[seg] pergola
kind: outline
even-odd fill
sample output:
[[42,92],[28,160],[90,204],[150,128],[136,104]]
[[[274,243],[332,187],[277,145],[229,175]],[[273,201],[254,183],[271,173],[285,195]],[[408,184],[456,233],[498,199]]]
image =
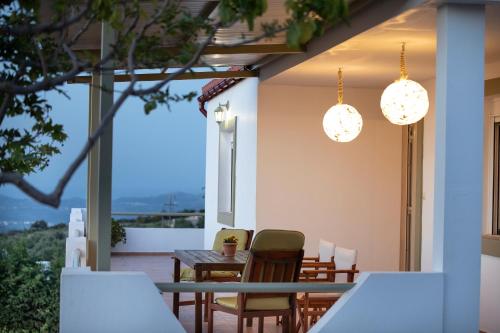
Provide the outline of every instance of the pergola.
[[[257,77],[261,66],[287,54],[302,54],[306,49],[292,49],[286,43],[285,33],[279,33],[274,37],[251,42],[232,47],[224,47],[219,44],[241,43],[243,39],[250,40],[262,34],[259,22],[284,21],[287,17],[283,3],[279,0],[269,0],[267,13],[256,21],[256,28],[253,32],[248,30],[246,23],[238,22],[229,28],[222,28],[216,33],[213,44],[206,46],[200,60],[191,71],[178,76],[175,80],[220,78],[218,79]],[[105,271],[110,269],[111,236],[112,150],[113,127],[111,123],[95,144],[88,157],[87,196],[87,263],[93,270]],[[114,83],[131,81],[129,74],[115,73],[125,66],[118,64],[112,64],[115,70],[109,70],[91,73],[86,76],[79,76],[68,83],[89,83],[89,134],[93,133],[100,123],[113,103],[113,93]],[[108,24],[102,23],[89,26],[72,48],[76,52],[85,52],[94,54],[101,59],[110,52],[114,37],[114,32]],[[207,18],[217,14],[218,1],[192,0],[182,0],[179,4],[193,15]],[[169,73],[152,68],[145,68],[149,73],[136,74],[139,81],[158,81],[166,78]],[[157,51],[175,52],[180,41],[172,40],[159,47]],[[154,1],[141,1],[141,9],[148,13],[152,13],[155,7]],[[240,66],[241,70],[235,71],[222,71],[207,70],[207,67],[229,67]],[[138,29],[144,23],[145,19],[141,18],[137,25]],[[156,33],[153,26],[150,33]],[[175,71],[175,65],[168,68]],[[46,12],[44,17],[51,17]]]

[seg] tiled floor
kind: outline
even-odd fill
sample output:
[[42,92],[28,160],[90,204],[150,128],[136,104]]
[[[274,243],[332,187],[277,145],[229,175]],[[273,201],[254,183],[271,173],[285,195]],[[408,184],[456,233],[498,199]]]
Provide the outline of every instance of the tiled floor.
[[[111,262],[111,271],[143,271],[147,273],[154,282],[172,282],[173,260],[167,255],[146,255],[142,256],[130,255],[112,255]],[[219,312],[215,312],[214,319],[214,332],[219,333],[231,333],[236,332],[236,316]],[[183,306],[180,310],[180,320],[187,332],[194,332],[194,306]],[[274,317],[265,319],[264,332],[274,333],[281,332],[281,326],[276,326]],[[169,293],[163,295],[165,301],[169,307],[172,307],[172,295]],[[257,332],[257,320],[254,320],[254,327],[245,328],[245,333]],[[181,300],[185,300],[194,299],[194,294],[181,294]],[[207,324],[204,323],[203,331],[207,332]]]

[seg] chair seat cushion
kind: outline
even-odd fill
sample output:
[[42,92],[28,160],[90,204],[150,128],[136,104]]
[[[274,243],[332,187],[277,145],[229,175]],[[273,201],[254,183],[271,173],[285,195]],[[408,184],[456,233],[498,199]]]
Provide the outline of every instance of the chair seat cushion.
[[[195,279],[195,271],[192,269],[188,267],[189,268],[182,268],[180,272],[180,281],[194,281]],[[217,278],[236,278],[238,274],[238,272],[225,271],[211,271],[210,274],[211,277],[216,279]],[[205,279],[207,275],[206,272],[203,272],[203,278]]]
[[[309,297],[309,300],[336,300],[340,298],[343,294],[344,293],[308,293]],[[305,299],[305,295],[306,294],[302,293],[297,295],[297,299],[299,300],[303,300]]]
[[[245,310],[285,310],[290,308],[289,301],[288,297],[271,297],[269,298],[251,298],[247,299],[246,306]],[[215,299],[215,303],[219,304],[219,305],[234,309],[237,309],[237,297],[235,296],[233,297],[222,297]]]

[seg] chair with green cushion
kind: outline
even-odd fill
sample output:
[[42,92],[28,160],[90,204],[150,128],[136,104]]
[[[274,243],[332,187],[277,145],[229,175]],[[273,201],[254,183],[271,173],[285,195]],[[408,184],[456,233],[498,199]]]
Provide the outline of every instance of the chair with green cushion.
[[[256,235],[251,247],[248,259],[241,277],[241,282],[298,282],[303,255],[304,235],[298,231],[276,230],[263,230]],[[213,311],[220,311],[233,314],[238,316],[237,333],[243,332],[243,318],[259,317],[259,333],[263,332],[263,318],[271,316],[283,316],[283,331],[293,331],[296,319],[296,293],[238,293],[237,296],[212,299],[212,294],[208,298],[208,332],[213,333]]]
[[[237,250],[248,250],[252,241],[254,230],[236,229],[227,229],[223,228],[216,234],[212,248],[212,250],[222,253],[223,251],[223,247],[224,239],[234,235],[238,239]],[[211,272],[203,272],[203,277],[205,281],[224,282],[238,282],[240,279],[239,272],[221,271],[213,271]],[[180,281],[189,281],[193,282],[195,279],[195,274],[194,270],[188,267],[189,268],[182,268],[180,274]],[[179,306],[193,305],[195,300],[179,301]],[[207,320],[208,306],[206,300],[205,303],[205,320]],[[205,294],[205,300],[207,299],[207,294]]]

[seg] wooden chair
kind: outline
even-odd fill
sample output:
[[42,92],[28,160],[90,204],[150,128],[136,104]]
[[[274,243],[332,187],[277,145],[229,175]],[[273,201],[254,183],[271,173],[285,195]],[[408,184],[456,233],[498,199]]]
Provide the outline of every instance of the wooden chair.
[[[335,252],[335,244],[322,239],[320,239],[318,249],[318,255],[310,257],[304,257],[302,264],[302,269],[308,269],[308,270],[321,268],[326,269],[322,263],[332,263]],[[312,274],[306,275],[301,272],[299,281],[300,280],[310,279],[312,276]],[[321,278],[326,281],[326,274],[320,274],[314,277],[318,279]],[[281,323],[280,317],[276,317],[276,325],[280,325]],[[328,268],[332,268],[334,266],[328,266]]]
[[[236,229],[229,229],[223,228],[217,232],[212,248],[212,250],[222,253],[223,251],[223,243],[224,239],[234,235],[238,239],[237,250],[249,250],[252,240],[254,230]],[[203,281],[224,282],[236,282],[240,281],[239,272],[217,271],[210,272],[204,272]],[[181,269],[179,280],[193,282],[195,279],[195,271],[188,267]],[[202,302],[205,304],[204,319],[206,322],[208,319],[208,303],[206,302],[207,296],[205,292],[205,300]],[[188,300],[186,301],[180,301],[178,306],[194,305],[194,300]]]
[[[319,243],[318,252],[318,256],[312,257],[304,257],[302,265],[302,269],[310,270],[313,269],[325,269],[334,267],[330,264],[334,261],[333,260],[335,253],[335,244],[322,239],[320,239]],[[323,273],[316,276],[316,278],[321,280],[328,281],[326,274]],[[306,275],[303,273],[301,273],[300,279],[309,279],[314,275],[311,273]]]
[[[340,247],[336,247],[333,261],[329,262],[318,262],[313,266],[309,265],[309,269],[304,269],[301,274],[301,282],[317,282],[324,281],[341,283],[350,282],[354,282],[355,274],[360,272],[356,269],[357,255],[357,250],[353,250]],[[297,333],[301,327],[303,332],[307,332],[309,327],[315,324],[320,317],[342,296],[342,293],[305,293],[297,299],[297,303],[299,315],[299,321],[296,328]]]
[[[272,230],[263,230],[256,235],[250,250],[249,256],[242,275],[241,282],[298,282],[303,255],[304,235],[296,231]],[[264,317],[275,316],[282,316],[284,319],[283,332],[294,330],[296,319],[296,293],[238,293],[237,296],[212,299],[212,295],[209,295],[208,332],[213,333],[214,311],[220,311],[237,315],[237,333],[243,332],[243,320],[255,317],[259,318],[258,329],[259,333],[263,332]]]

